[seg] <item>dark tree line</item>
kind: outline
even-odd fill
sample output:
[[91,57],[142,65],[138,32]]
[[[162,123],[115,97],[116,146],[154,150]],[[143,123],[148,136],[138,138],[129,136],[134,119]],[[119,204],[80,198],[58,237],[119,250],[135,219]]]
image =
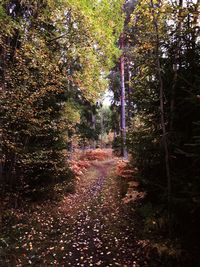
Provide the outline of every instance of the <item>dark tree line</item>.
[[[126,10],[126,18],[124,27],[123,52],[125,59],[126,121],[127,144],[129,152],[132,156],[134,166],[138,167],[138,178],[147,194],[146,205],[140,210],[144,217],[144,223],[147,230],[147,236],[152,238],[162,256],[160,261],[151,266],[167,266],[171,264],[175,266],[196,266],[200,264],[198,254],[200,245],[199,241],[200,205],[199,193],[200,189],[200,163],[199,144],[200,136],[200,99],[199,95],[200,73],[199,62],[200,58],[199,33],[199,1],[163,1],[159,0],[153,1],[144,0],[134,3],[129,1]],[[120,109],[120,70],[119,63],[113,71],[110,87],[114,91],[113,112],[113,124],[116,124],[117,113]],[[129,6],[134,6],[134,10],[128,10]],[[116,139],[115,147],[119,147]],[[162,252],[162,246],[166,247]],[[119,125],[117,125],[119,134]]]

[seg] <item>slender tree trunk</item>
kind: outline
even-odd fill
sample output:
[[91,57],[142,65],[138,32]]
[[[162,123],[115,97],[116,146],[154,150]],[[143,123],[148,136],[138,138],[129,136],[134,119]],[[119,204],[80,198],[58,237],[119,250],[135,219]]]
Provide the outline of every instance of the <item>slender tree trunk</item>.
[[[95,132],[96,129],[96,116],[93,112],[92,117],[92,127]],[[93,143],[93,149],[97,148],[96,147],[96,140],[94,140]]]
[[160,53],[160,39],[159,34],[158,23],[155,12],[153,2],[153,0],[151,0],[151,8],[156,36],[156,55],[157,71],[159,82],[159,91],[160,97],[159,95],[160,101],[160,117],[162,130],[163,138],[163,142],[165,154],[165,162],[167,181],[167,188],[168,204],[170,208],[171,198],[171,182],[170,165],[169,154],[168,141],[167,134],[165,117],[164,98],[164,92],[162,75],[161,70],[161,65],[159,51]]
[[101,115],[101,148],[103,148],[103,139],[104,125],[104,120],[102,112]]
[[[200,0],[197,0],[196,4],[195,5],[195,17],[194,15],[192,23],[193,24],[189,25],[189,28],[193,28],[194,30],[194,28],[199,29],[199,18],[200,4]],[[196,44],[199,32],[200,31],[196,31],[196,33],[193,29],[192,34],[192,50],[195,51],[196,51]],[[194,64],[198,64],[198,62],[193,62],[195,61],[191,62]],[[195,66],[194,67],[195,69]]]
[[[0,86],[2,89],[2,93],[4,93],[6,88],[5,87],[5,78],[6,60],[6,49],[4,45],[2,45],[1,50],[2,48],[1,59],[1,82]],[[3,153],[5,156],[5,152],[4,152],[2,147],[3,139],[3,125],[1,125],[0,138],[0,142],[1,146],[0,151],[1,154],[0,155],[1,156],[0,161],[0,182],[2,183],[6,181],[4,181],[5,177],[3,177],[3,170],[5,167],[5,158],[3,163]],[[6,40],[4,40],[5,42],[6,45]]]
[[128,101],[127,114],[128,112],[127,126],[130,127],[131,123],[131,85],[130,87],[131,81],[131,74],[130,67],[130,63],[128,60],[127,64],[128,80],[127,89],[128,97]]
[[179,0],[179,4],[178,5],[179,9],[178,16],[178,28],[176,42],[177,42],[175,48],[174,55],[175,53],[175,58],[174,62],[173,67],[174,74],[172,87],[171,94],[170,111],[170,124],[169,129],[171,133],[173,131],[174,115],[175,103],[176,87],[178,75],[178,67],[179,69],[178,62],[180,65],[180,37],[182,24],[181,19],[181,13],[183,4],[183,0]]
[[126,122],[125,105],[125,84],[124,69],[125,61],[123,49],[124,49],[124,34],[122,33],[120,40],[120,47],[122,51],[122,54],[120,58],[120,69],[121,87],[121,127],[122,145],[122,154],[124,159],[127,159],[127,155],[126,140]]

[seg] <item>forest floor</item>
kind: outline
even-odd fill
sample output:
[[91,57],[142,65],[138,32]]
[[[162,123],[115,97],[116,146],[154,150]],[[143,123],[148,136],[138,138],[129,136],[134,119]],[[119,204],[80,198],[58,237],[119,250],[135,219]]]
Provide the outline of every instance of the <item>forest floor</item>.
[[6,222],[7,226],[3,230],[3,238],[0,238],[0,266],[73,266],[71,267],[80,266],[86,267],[95,266],[101,266],[106,267],[113,266],[132,267],[147,266],[142,257],[141,242],[138,238],[139,226],[139,222],[137,216],[130,215],[130,211],[126,204],[122,202],[118,180],[116,177],[116,166],[119,159],[110,155],[102,160],[90,160],[90,165],[86,171],[77,179],[76,190],[74,194],[67,194],[60,202],[48,202],[44,204],[36,204],[18,209],[13,210],[13,218]]

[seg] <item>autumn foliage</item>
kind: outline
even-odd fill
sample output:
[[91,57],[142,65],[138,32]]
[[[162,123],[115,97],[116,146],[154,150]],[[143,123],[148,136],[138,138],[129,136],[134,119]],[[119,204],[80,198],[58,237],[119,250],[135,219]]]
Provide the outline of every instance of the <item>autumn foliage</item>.
[[90,165],[90,163],[86,160],[80,160],[74,161],[76,160],[71,160],[70,163],[70,168],[74,174],[76,178],[77,177],[78,177],[82,175],[83,175],[83,174],[87,169]]
[[112,152],[110,150],[96,149],[94,150],[90,150],[84,153],[81,157],[82,158],[87,159],[91,161],[92,160],[104,160],[108,158]]
[[70,168],[74,174],[76,178],[78,178],[84,174],[86,170],[90,167],[93,161],[103,161],[107,159],[111,156],[112,152],[111,150],[107,149],[96,149],[92,150],[89,150],[84,152],[80,151],[81,150],[75,152],[73,156],[73,159],[70,160],[69,163]]
[[123,190],[122,195],[123,195],[122,202],[125,204],[127,204],[132,201],[137,201],[143,198],[144,198],[145,194],[144,192],[140,192],[138,188],[139,187],[139,183],[135,178],[135,174],[136,174],[138,170],[137,168],[133,168],[130,164],[129,161],[121,160],[120,159],[117,163],[116,169],[116,173],[120,182],[120,186],[122,189]]
[[125,178],[132,178],[132,177],[136,170],[131,167],[128,165],[128,161],[123,160],[119,160],[117,164],[116,171],[118,176]]

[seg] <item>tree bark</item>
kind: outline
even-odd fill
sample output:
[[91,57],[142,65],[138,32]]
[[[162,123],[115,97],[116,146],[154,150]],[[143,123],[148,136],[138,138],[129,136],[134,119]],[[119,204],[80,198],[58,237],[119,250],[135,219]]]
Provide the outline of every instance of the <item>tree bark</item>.
[[[95,132],[96,128],[96,116],[93,112],[92,114],[92,128]],[[93,140],[93,149],[97,148],[96,147],[96,140]]]
[[165,151],[165,163],[167,182],[167,190],[168,204],[170,207],[171,199],[171,182],[170,165],[169,154],[168,141],[167,134],[165,117],[164,98],[164,91],[162,75],[161,70],[161,65],[159,51],[160,53],[160,39],[159,35],[158,22],[156,18],[154,7],[153,0],[151,0],[151,10],[153,18],[153,22],[155,30],[156,38],[156,55],[157,73],[159,81],[159,88],[160,108],[160,118],[162,130],[164,151]]
[[178,67],[179,69],[178,62],[180,66],[180,37],[182,24],[181,19],[181,11],[183,4],[183,0],[179,0],[179,4],[178,5],[179,9],[178,16],[178,26],[177,37],[175,41],[176,42],[174,54],[175,56],[173,67],[174,74],[173,79],[172,87],[171,92],[170,111],[170,127],[169,125],[170,134],[173,130],[174,116],[175,103],[176,87],[178,75]]
[[125,105],[125,82],[124,71],[125,59],[123,50],[124,48],[124,34],[122,33],[120,40],[120,49],[122,50],[122,54],[120,58],[120,69],[121,87],[121,128],[122,146],[122,155],[124,159],[127,159],[128,154],[127,156],[126,138],[126,122]]
[[128,116],[126,117],[128,117],[127,122],[127,126],[130,127],[131,123],[132,112],[131,111],[131,85],[130,87],[131,81],[131,72],[130,67],[130,63],[128,60],[127,64],[128,80],[127,89],[128,99],[128,103],[127,112]]

